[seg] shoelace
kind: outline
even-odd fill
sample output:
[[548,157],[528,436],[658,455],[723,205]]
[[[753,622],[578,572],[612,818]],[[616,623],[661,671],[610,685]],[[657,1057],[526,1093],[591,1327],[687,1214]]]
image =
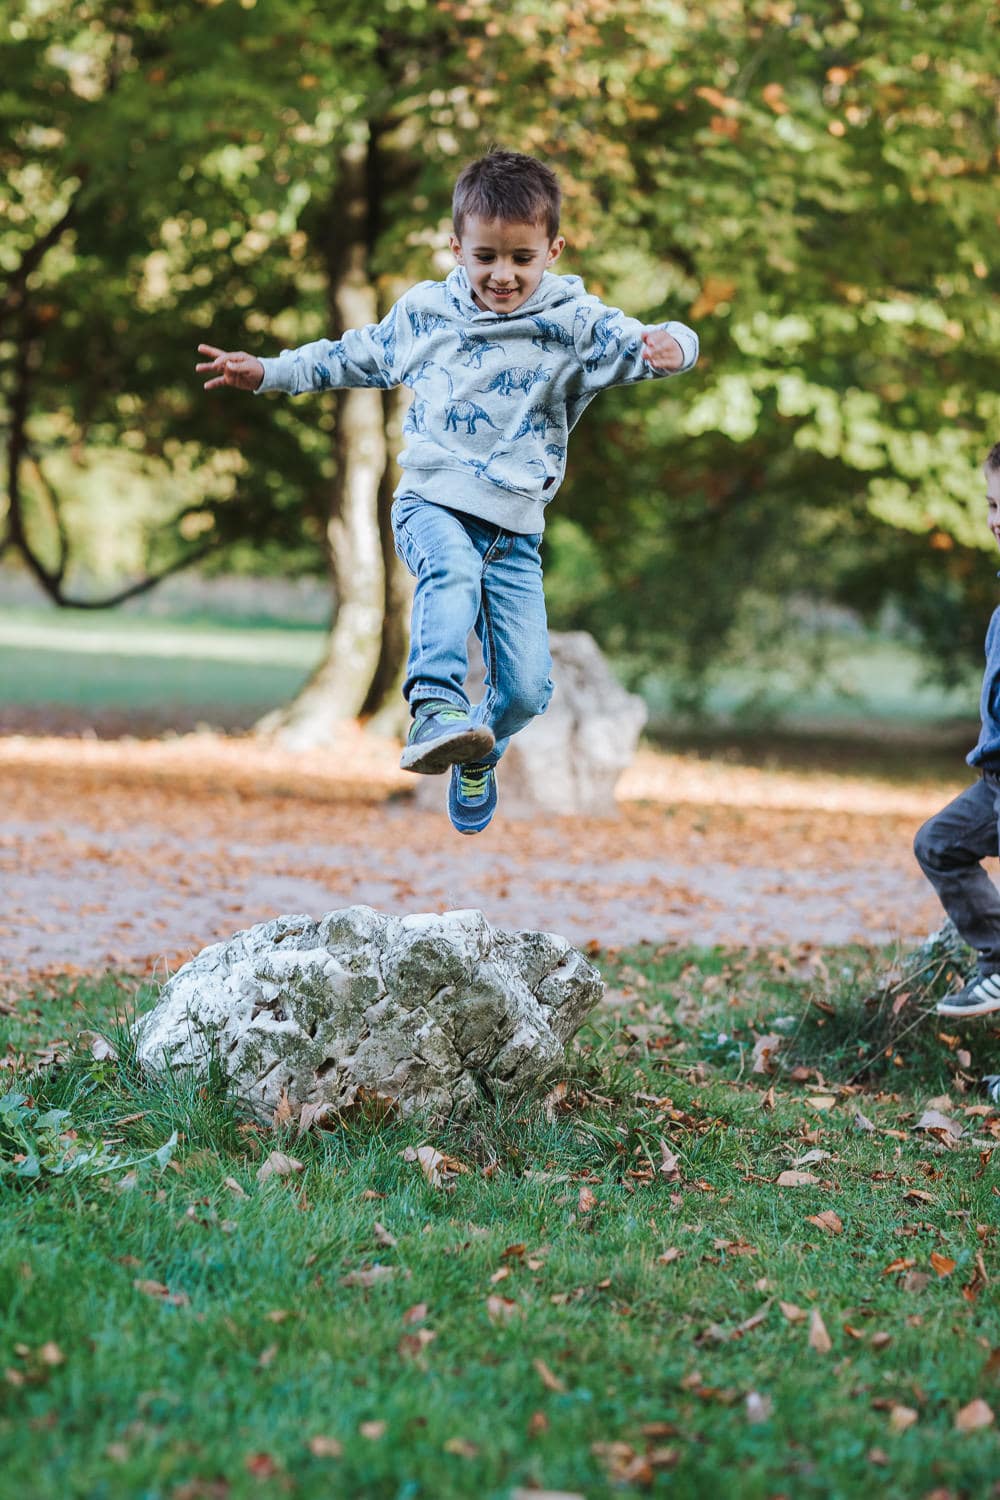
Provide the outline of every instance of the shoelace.
[[466,763],[460,767],[459,776],[459,790],[463,799],[471,800],[485,796],[487,789],[490,775],[493,768],[489,765],[478,763]]

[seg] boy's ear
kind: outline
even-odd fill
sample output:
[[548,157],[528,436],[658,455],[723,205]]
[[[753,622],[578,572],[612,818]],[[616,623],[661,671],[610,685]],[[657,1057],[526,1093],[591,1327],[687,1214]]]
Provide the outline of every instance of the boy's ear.
[[457,262],[464,263],[460,241],[454,233],[450,233],[449,242],[450,248]]
[[561,236],[557,236],[551,243],[549,247],[546,264],[551,265],[558,259],[565,247],[565,239]]

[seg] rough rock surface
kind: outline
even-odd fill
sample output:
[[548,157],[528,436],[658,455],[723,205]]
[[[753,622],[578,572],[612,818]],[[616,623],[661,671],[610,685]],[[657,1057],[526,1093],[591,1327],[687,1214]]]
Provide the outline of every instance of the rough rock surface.
[[153,1069],[205,1066],[212,1051],[259,1118],[269,1119],[285,1094],[293,1106],[326,1104],[336,1112],[369,1095],[392,1096],[403,1110],[428,1109],[437,1117],[464,1113],[477,1098],[533,1086],[561,1061],[565,1046],[603,992],[600,974],[564,939],[552,933],[494,930],[479,910],[391,917],[364,906],[351,906],[321,917],[281,916],[203,950],[168,981],[155,1008],[136,1024],[139,1062]]
[[[616,679],[591,634],[580,632],[549,632],[555,690],[549,708],[513,738],[497,773],[502,809],[507,815],[532,816],[539,813],[609,817],[616,812],[615,787],[622,772],[631,764],[648,713],[642,699],[626,691]],[[415,791],[418,806],[439,810],[445,799],[447,778],[421,777]],[[470,639],[468,691],[472,702],[482,697],[482,655],[475,637]]]

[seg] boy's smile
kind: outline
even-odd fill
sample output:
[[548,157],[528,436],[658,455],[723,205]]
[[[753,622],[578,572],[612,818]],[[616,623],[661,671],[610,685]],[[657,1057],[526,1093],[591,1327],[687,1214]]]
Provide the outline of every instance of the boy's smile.
[[522,305],[536,290],[546,269],[558,259],[565,242],[560,235],[550,241],[544,225],[488,220],[470,214],[464,221],[461,239],[452,234],[450,244],[456,259],[466,269],[475,302],[481,309],[496,313],[510,313]]

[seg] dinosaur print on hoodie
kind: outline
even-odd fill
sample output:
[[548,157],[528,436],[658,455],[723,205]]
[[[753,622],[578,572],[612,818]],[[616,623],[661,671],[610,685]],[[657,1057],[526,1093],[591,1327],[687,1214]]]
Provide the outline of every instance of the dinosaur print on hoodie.
[[[644,324],[588,294],[579,276],[544,273],[536,291],[513,313],[500,314],[478,308],[463,267],[458,266],[443,281],[419,283],[405,293],[379,324],[348,331],[340,340],[320,340],[263,360],[264,376],[258,391],[302,392],[343,387],[419,387],[419,398],[403,422],[405,445],[399,457],[403,475],[396,494],[413,494],[524,535],[543,531],[545,508],[563,480],[568,435],[591,400],[605,388],[668,376],[642,360]],[[681,322],[663,324],[684,352],[683,372],[697,363],[698,335]]]

